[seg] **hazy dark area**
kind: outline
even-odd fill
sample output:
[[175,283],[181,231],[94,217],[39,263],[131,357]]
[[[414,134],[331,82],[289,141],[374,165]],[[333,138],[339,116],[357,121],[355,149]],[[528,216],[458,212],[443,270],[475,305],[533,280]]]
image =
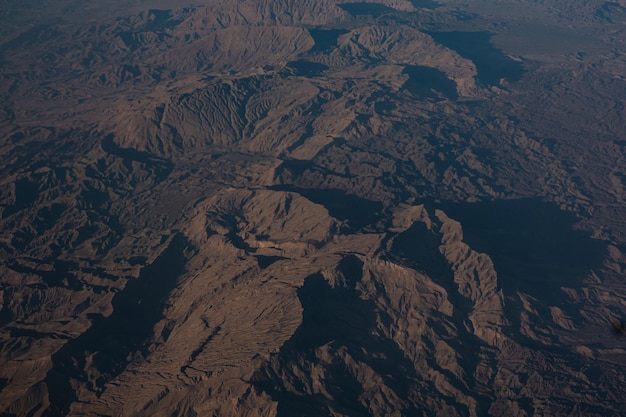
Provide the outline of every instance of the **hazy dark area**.
[[[381,336],[376,334],[376,322],[381,319],[377,313],[375,303],[361,299],[355,287],[362,280],[362,263],[355,257],[345,257],[337,267],[344,281],[341,286],[331,287],[321,275],[309,276],[297,293],[303,308],[303,321],[290,340],[285,343],[275,361],[259,371],[253,378],[255,385],[267,392],[280,403],[277,416],[288,417],[294,414],[313,417],[325,414],[335,409],[358,416],[371,415],[359,400],[361,388],[359,381],[351,374],[352,363],[346,363],[344,358],[349,357],[351,361],[366,363],[384,376],[384,384],[393,387],[407,401],[418,385],[419,377],[412,368],[410,361],[393,342],[381,343]],[[337,356],[337,360],[324,375],[324,382],[330,389],[330,393],[340,399],[335,403],[330,403],[320,395],[303,396],[293,391],[292,387],[275,385],[276,375],[293,372],[290,368],[301,367],[305,373],[307,368],[316,366],[319,360],[314,350],[327,345]],[[403,414],[410,415],[425,411],[408,405],[401,408]],[[381,320],[390,320],[387,316]],[[275,366],[286,367],[276,369]]]
[[384,13],[393,11],[394,10],[387,5],[380,3],[356,2],[354,3],[342,3],[338,5],[341,8],[349,13],[354,16],[367,15],[376,15]]
[[455,83],[446,76],[446,74],[433,68],[418,66],[407,66],[403,72],[409,76],[408,80],[403,86],[411,93],[419,97],[426,98],[438,98],[442,96],[446,98],[454,99],[458,97]]
[[449,266],[444,256],[438,253],[438,248],[441,242],[437,237],[429,232],[427,226],[422,223],[415,223],[407,230],[399,234],[393,239],[391,249],[389,256],[396,262],[401,263],[438,278],[442,282],[447,282],[451,274]]
[[591,271],[600,268],[606,252],[606,242],[590,238],[586,232],[573,229],[577,219],[570,213],[561,211],[557,206],[537,199],[524,199],[452,205],[444,205],[444,210],[463,224],[464,240],[472,247],[481,252],[490,254],[499,277],[498,282],[508,296],[512,296],[521,291],[547,303],[559,302],[561,287],[578,287]]
[[441,4],[436,1],[432,0],[409,0],[409,1],[414,7],[418,8],[431,9],[435,9],[442,6]]
[[316,76],[320,76],[324,71],[328,69],[328,66],[321,64],[303,60],[298,61],[294,61],[287,63],[287,68],[293,70],[295,75],[302,76],[312,77]]
[[310,29],[309,32],[315,41],[315,45],[308,51],[309,53],[328,52],[337,46],[338,37],[344,34],[349,33],[347,30],[335,29]]
[[511,59],[498,49],[491,42],[491,34],[488,32],[428,32],[435,40],[445,46],[454,50],[464,57],[471,60],[475,64],[478,71],[478,80],[485,85],[499,85],[502,78],[506,79],[510,82],[518,81],[524,73],[524,69],[522,64]]
[[[169,246],[152,264],[142,269],[140,276],[126,287],[123,292],[118,293],[113,301],[114,313],[107,317],[94,317],[92,325],[89,330],[66,344],[51,358],[55,365],[44,381],[48,389],[51,406],[44,415],[50,417],[67,415],[71,403],[77,399],[72,393],[71,384],[72,379],[84,380],[88,378],[85,367],[88,355],[93,365],[102,374],[98,379],[89,381],[95,390],[101,390],[105,383],[121,373],[134,356],[147,354],[146,348],[151,338],[150,328],[162,317],[161,311],[164,299],[176,285],[178,277],[184,272],[185,260],[183,252],[187,247],[187,243],[182,236],[175,236]],[[167,339],[167,334],[162,336]]]
[[350,228],[356,231],[372,225],[380,218],[383,205],[379,202],[370,200],[354,195],[348,194],[341,190],[325,189],[305,189],[293,187],[282,187],[278,186],[274,189],[295,192],[320,205],[327,209],[330,215],[342,221],[346,221]]

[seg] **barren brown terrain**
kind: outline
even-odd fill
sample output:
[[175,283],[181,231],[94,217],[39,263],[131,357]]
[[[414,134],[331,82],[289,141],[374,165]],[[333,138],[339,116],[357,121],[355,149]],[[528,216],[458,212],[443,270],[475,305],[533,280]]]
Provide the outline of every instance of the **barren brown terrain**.
[[384,0],[353,2],[341,0],[81,1],[0,1],[0,416],[243,416],[247,417],[350,416],[626,416],[626,169],[626,2],[597,0]]

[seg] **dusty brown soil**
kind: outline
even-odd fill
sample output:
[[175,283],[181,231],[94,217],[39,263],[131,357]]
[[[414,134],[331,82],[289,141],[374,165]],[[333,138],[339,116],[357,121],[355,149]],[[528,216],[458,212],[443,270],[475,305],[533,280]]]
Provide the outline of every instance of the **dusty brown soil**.
[[208,2],[0,1],[0,390],[0,415],[17,416],[625,416],[626,339],[618,331],[626,313],[626,54],[626,3],[583,0],[545,2],[528,0],[478,1],[382,0],[378,3],[325,0],[223,0]]

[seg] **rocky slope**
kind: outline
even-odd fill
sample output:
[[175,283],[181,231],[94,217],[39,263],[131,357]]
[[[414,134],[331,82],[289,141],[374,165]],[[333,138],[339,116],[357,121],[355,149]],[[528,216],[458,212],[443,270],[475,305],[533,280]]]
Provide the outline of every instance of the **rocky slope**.
[[545,3],[537,1],[475,2],[386,0],[379,2],[221,0],[209,4],[156,1],[148,8],[143,2],[74,4],[32,6],[8,2],[1,7],[0,58],[0,300],[0,414],[20,416],[322,416],[585,416],[624,415],[626,340],[610,330],[626,308],[626,210],[624,188],[626,147],[623,4],[599,1]]

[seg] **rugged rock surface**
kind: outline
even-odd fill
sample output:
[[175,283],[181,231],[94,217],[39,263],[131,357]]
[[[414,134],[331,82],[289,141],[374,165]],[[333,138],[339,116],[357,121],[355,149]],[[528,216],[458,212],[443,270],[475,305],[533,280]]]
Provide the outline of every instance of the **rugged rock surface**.
[[564,2],[383,0],[379,2],[293,1],[138,2],[66,2],[55,4],[5,1],[0,6],[0,277],[0,414],[12,416],[572,416],[625,415],[626,341],[615,329],[626,309],[626,184],[625,62],[623,52],[625,3],[588,0]]

